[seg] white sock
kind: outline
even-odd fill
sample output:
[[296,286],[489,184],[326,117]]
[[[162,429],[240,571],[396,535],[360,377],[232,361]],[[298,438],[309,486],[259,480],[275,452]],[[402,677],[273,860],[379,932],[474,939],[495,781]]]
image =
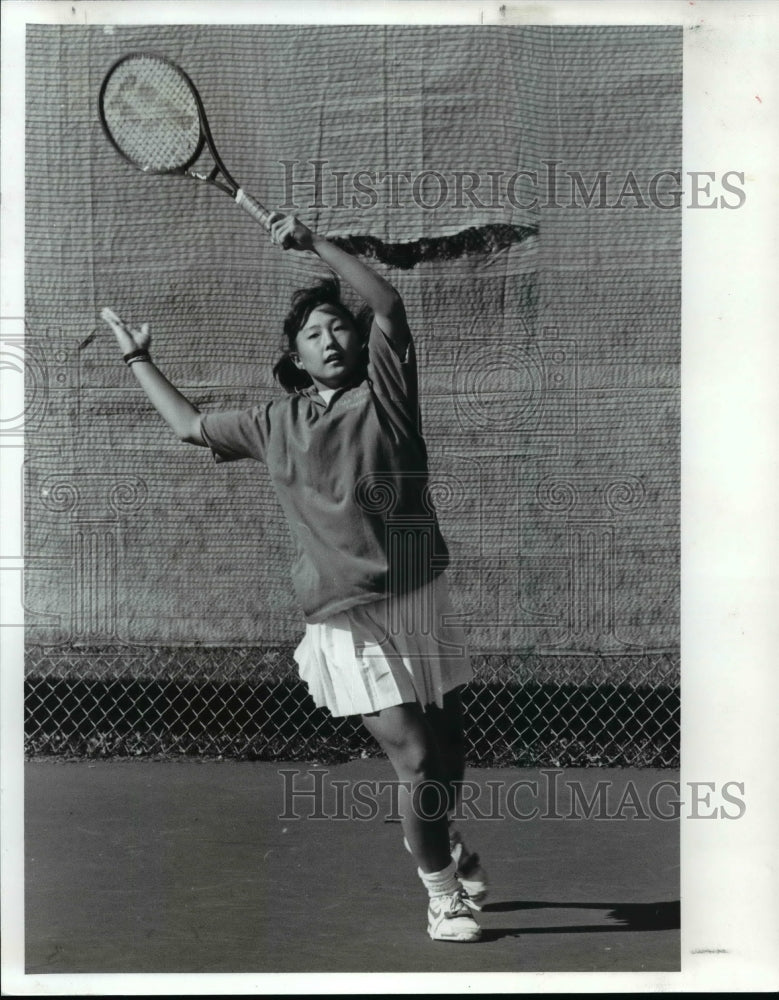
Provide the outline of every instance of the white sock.
[[453,860],[447,867],[439,872],[425,873],[418,869],[418,873],[426,888],[430,897],[441,896],[450,896],[459,890],[459,884],[455,876],[456,866]]

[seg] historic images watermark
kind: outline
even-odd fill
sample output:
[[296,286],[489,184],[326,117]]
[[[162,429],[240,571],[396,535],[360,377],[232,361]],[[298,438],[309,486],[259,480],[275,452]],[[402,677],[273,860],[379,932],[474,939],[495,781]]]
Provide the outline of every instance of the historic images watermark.
[[292,212],[304,208],[400,209],[411,207],[432,211],[443,207],[466,210],[590,209],[648,209],[675,210],[681,207],[696,209],[739,209],[746,201],[744,171],[685,171],[670,168],[649,172],[602,170],[588,173],[565,167],[561,160],[541,160],[542,169],[509,171],[487,168],[400,170],[383,171],[367,168],[346,171],[330,168],[328,159],[316,158],[303,161],[282,159],[284,199],[279,209]]
[[[631,778],[624,781],[608,779],[585,783],[575,778],[562,779],[563,769],[540,769],[540,777],[458,782],[459,798],[453,819],[502,820],[617,820],[740,819],[746,812],[744,781],[688,781],[683,784],[673,778],[662,779],[642,790]],[[282,781],[283,810],[277,817],[281,820],[374,820],[380,817],[389,822],[401,820],[400,797],[403,792],[422,818],[431,819],[448,814],[447,792],[443,785],[431,781],[415,786],[416,795],[410,796],[411,784],[394,780],[351,780],[330,778],[328,769],[283,768],[278,771]],[[424,784],[429,794],[419,795],[420,786]]]

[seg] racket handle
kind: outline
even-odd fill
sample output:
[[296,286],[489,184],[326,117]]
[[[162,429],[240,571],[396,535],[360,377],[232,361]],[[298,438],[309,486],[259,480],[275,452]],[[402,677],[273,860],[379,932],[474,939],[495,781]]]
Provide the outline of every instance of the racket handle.
[[258,222],[267,229],[271,228],[269,222],[272,213],[267,210],[257,201],[239,187],[235,195],[235,202]]

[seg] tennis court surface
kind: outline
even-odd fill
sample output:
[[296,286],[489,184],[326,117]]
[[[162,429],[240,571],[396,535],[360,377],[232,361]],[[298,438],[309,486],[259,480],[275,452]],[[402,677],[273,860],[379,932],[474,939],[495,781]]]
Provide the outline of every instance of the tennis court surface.
[[[460,825],[468,844],[480,852],[492,881],[491,896],[482,913],[483,941],[469,945],[432,942],[426,934],[425,895],[392,813],[391,794],[377,796],[378,815],[368,820],[334,818],[353,814],[355,783],[362,782],[362,813],[371,811],[368,782],[391,781],[391,768],[384,759],[366,759],[335,766],[223,761],[91,761],[33,760],[26,764],[26,972],[31,973],[618,971],[673,971],[679,969],[679,821],[663,818],[673,794],[656,790],[677,777],[669,770],[608,770],[470,769],[467,778],[478,783],[476,807],[496,819],[467,819]],[[597,802],[597,782],[605,782],[605,811],[596,805],[588,819],[570,789],[574,784],[590,802]],[[320,820],[311,818],[312,798],[290,794],[315,787],[309,769],[321,772]],[[283,819],[286,810],[309,818]],[[602,818],[619,811],[624,819]]]

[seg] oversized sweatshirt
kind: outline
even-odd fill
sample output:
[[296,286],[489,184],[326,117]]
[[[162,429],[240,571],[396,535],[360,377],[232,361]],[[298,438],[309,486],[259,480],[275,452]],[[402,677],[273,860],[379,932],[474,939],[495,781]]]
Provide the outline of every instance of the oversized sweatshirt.
[[218,462],[249,458],[264,463],[288,523],[295,550],[292,572],[293,585],[307,621],[318,622],[348,608],[412,590],[437,577],[448,565],[448,553],[429,492],[427,453],[420,426],[416,359],[413,341],[407,327],[394,330],[391,340],[374,321],[369,334],[367,367],[353,383],[336,391],[326,403],[314,387],[247,409],[207,413],[202,419],[202,434]]

